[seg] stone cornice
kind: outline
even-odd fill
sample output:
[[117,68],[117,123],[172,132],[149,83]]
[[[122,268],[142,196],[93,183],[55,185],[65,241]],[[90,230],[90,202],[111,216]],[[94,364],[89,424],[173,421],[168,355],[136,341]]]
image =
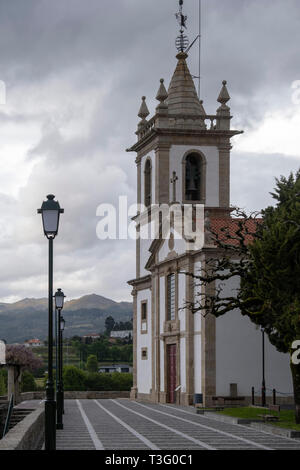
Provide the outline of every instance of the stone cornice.
[[144,288],[149,288],[151,287],[152,279],[151,275],[147,275],[136,279],[133,279],[129,281],[127,281],[128,284],[132,286],[136,289],[138,290],[142,290]]
[[[171,136],[169,137],[178,136],[191,136],[204,137],[212,140],[217,138],[220,139],[225,138],[229,139],[235,136],[243,133],[245,131],[231,130],[219,130],[215,129],[211,130],[197,129],[173,128],[164,128],[166,129],[158,128],[152,129],[146,136],[142,138],[131,147],[125,150],[128,152],[139,152],[146,145],[152,142],[155,137],[160,136]],[[217,145],[222,149],[227,150],[228,146],[222,143]],[[160,145],[158,142],[157,146],[159,149]],[[170,144],[166,143],[164,144],[168,146]]]

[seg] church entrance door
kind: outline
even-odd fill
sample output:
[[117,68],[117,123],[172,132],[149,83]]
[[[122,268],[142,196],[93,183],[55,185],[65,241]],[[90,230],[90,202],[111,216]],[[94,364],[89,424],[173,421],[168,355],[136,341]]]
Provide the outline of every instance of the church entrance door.
[[176,397],[175,391],[176,385],[176,344],[167,345],[167,398],[167,402],[170,403],[175,403]]

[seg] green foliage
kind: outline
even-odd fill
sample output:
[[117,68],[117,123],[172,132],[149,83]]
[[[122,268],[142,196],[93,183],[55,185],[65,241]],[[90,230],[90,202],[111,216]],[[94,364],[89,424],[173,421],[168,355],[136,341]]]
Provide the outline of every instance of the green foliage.
[[105,339],[100,338],[100,339],[95,341],[90,345],[86,346],[86,354],[91,354],[95,355],[98,359],[98,361],[106,361],[110,356],[110,345],[107,339],[105,337]]
[[38,369],[35,369],[32,373],[35,378],[39,378],[44,376],[46,370],[46,366],[44,366]]
[[133,384],[133,377],[131,373],[121,373],[115,372],[109,375],[111,375],[112,390],[121,391],[129,391],[131,388]]
[[[275,207],[271,206],[262,211],[263,219],[259,222],[243,215],[236,223],[239,227],[234,235],[227,233],[223,241],[218,238],[218,234],[214,233],[218,249],[222,248],[223,257],[208,260],[207,264],[211,262],[210,270],[206,269],[204,275],[196,276],[203,285],[208,286],[216,280],[225,281],[235,276],[240,276],[240,288],[228,297],[224,296],[222,287],[210,294],[205,293],[204,305],[189,305],[193,312],[205,309],[217,317],[238,308],[242,314],[248,316],[250,320],[264,329],[270,341],[278,351],[292,354],[294,341],[300,339],[300,169],[294,176],[292,172],[288,178],[282,177],[276,180],[276,186],[272,196],[277,202]],[[294,391],[296,424],[300,424],[300,364],[295,364],[291,361],[290,365],[292,374]],[[257,229],[250,235],[246,232],[251,224]]]
[[132,330],[133,328],[133,323],[130,321],[125,321],[127,322],[119,321],[121,322],[116,322],[114,325],[113,330],[117,331]]
[[278,202],[276,207],[269,207],[263,211],[263,222],[260,226],[254,243],[249,246],[250,263],[247,272],[241,281],[241,299],[246,307],[242,312],[254,322],[264,328],[272,344],[280,351],[286,353],[291,352],[291,346],[294,340],[300,338],[300,223],[300,177],[299,172],[295,177],[291,174],[288,179],[282,177],[278,180],[273,196]]
[[[47,383],[48,377],[48,373],[45,373],[43,380],[44,382],[44,388],[45,388]],[[53,369],[53,381],[56,382],[56,371],[57,370]]]
[[87,390],[100,391],[108,391],[112,390],[111,385],[111,374],[105,373],[90,373],[86,375],[86,388]]
[[106,331],[108,334],[113,330],[115,323],[114,317],[110,316],[105,319],[105,327]]
[[117,362],[127,362],[131,363],[133,359],[133,349],[132,345],[123,340],[117,340],[116,344],[111,345],[106,337],[103,336],[89,344],[78,342],[74,342],[73,345],[80,354],[83,361],[87,360],[88,356],[93,355],[97,357],[98,362],[104,362],[108,361]]
[[36,391],[37,387],[36,386],[35,380],[33,374],[26,370],[24,372],[23,370],[21,381],[21,391],[23,392],[27,392]]
[[121,373],[115,372],[113,373],[90,373],[86,374],[86,390],[101,391],[128,391],[132,388],[133,379],[132,374],[128,373]]
[[131,389],[133,381],[133,376],[129,373],[120,373],[116,372],[112,373],[85,372],[73,366],[68,366],[64,368],[63,378],[65,390],[76,391],[86,390],[91,391],[128,391]]
[[74,366],[65,366],[63,370],[63,375],[64,389],[67,390],[76,391],[80,391],[85,390],[85,373],[76,367]]
[[87,363],[86,368],[87,366],[87,371],[91,373],[96,372],[98,372],[98,361],[96,355],[90,355],[89,357],[88,355]]
[[[237,210],[239,218],[233,219],[237,229],[234,234],[224,231],[223,239],[214,232],[218,249],[222,249],[223,256],[218,255],[206,261],[207,268],[203,275],[195,276],[204,285],[209,287],[211,283],[217,280],[221,281],[219,289],[211,289],[212,295],[207,288],[204,300],[199,293],[199,305],[192,303],[191,307],[193,312],[200,310],[209,311],[217,317],[237,308],[254,323],[262,327],[267,334],[271,343],[281,352],[290,353],[293,341],[300,338],[300,171],[295,176],[291,174],[288,178],[281,177],[277,182],[273,196],[277,203],[275,207],[271,206],[262,211],[262,219],[257,220]],[[225,282],[235,276],[240,277],[240,287],[231,292],[228,297],[224,296],[223,287]]]

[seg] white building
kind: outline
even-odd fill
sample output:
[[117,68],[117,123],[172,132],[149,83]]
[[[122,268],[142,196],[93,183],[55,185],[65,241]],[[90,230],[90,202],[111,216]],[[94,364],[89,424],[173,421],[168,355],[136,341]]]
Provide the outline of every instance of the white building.
[[132,372],[132,368],[130,365],[126,364],[112,364],[114,365],[109,365],[101,366],[98,371],[100,373],[111,373],[115,372],[124,373],[130,373]]
[[[206,406],[215,402],[216,397],[240,396],[249,402],[252,386],[259,392],[262,382],[262,358],[261,333],[249,320],[235,311],[217,319],[209,315],[205,317],[199,313],[193,314],[184,304],[196,298],[191,278],[178,272],[199,272],[215,248],[206,235],[204,246],[200,249],[193,249],[189,238],[178,239],[172,224],[168,239],[152,238],[136,240],[136,278],[128,283],[133,287],[134,311],[134,383],[130,397],[159,402],[175,402],[187,405],[193,403],[195,393],[199,394]],[[231,139],[241,132],[230,129],[230,109],[226,104],[230,100],[225,80],[218,98],[219,106],[215,115],[206,114],[202,102],[198,99],[193,81],[186,62],[187,54],[180,51],[177,55],[177,65],[167,93],[162,79],[156,99],[159,103],[152,118],[147,120],[149,113],[144,96],[140,107],[137,141],[128,151],[136,152],[137,178],[137,202],[146,206],[137,219],[137,231],[142,234],[148,226],[151,204],[204,204],[205,224],[231,224],[230,209],[230,161]],[[278,353],[266,338],[265,370],[267,388],[293,395],[288,356]],[[232,280],[225,288],[229,291],[234,288],[237,282]]]
[[98,333],[91,333],[93,334],[84,335],[83,337],[83,341],[85,342],[89,340],[91,341],[95,341],[99,339],[100,338],[100,334]]
[[115,338],[119,338],[123,339],[128,338],[132,338],[133,334],[133,331],[131,330],[114,330],[110,332],[110,337]]
[[25,342],[24,345],[27,347],[39,347],[43,346],[43,342],[40,340],[36,338],[34,339],[32,339]]

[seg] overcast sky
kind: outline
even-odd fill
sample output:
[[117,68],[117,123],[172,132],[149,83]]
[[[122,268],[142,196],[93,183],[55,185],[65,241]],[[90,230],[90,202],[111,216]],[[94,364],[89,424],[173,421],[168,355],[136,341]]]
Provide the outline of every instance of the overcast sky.
[[[0,104],[0,301],[13,301],[26,297],[45,297],[47,293],[47,242],[42,233],[41,220],[36,211],[47,194],[54,193],[65,211],[61,218],[59,234],[55,241],[55,287],[62,287],[69,299],[90,293],[96,293],[118,300],[131,300],[130,288],[125,282],[135,276],[135,242],[131,240],[100,241],[96,235],[96,207],[103,202],[117,204],[119,195],[127,195],[131,205],[136,200],[136,178],[135,155],[124,150],[134,143],[141,96],[146,95],[151,115],[157,103],[154,98],[159,86],[159,79],[163,77],[168,85],[176,64],[174,42],[179,30],[174,14],[178,9],[178,0],[0,0],[0,78],[6,85],[6,104]],[[223,79],[227,79],[234,127],[246,131],[243,135],[233,139],[231,162],[231,202],[249,210],[260,209],[273,202],[268,192],[274,188],[274,178],[297,170],[300,165],[300,106],[293,98],[292,83],[300,79],[299,53],[300,35],[300,0],[202,0],[202,39],[201,88],[206,112],[213,115],[219,105],[216,101]],[[198,0],[184,0],[184,10],[188,16],[188,36],[192,42],[198,31]],[[197,74],[197,47],[189,54],[188,63],[192,74]]]

